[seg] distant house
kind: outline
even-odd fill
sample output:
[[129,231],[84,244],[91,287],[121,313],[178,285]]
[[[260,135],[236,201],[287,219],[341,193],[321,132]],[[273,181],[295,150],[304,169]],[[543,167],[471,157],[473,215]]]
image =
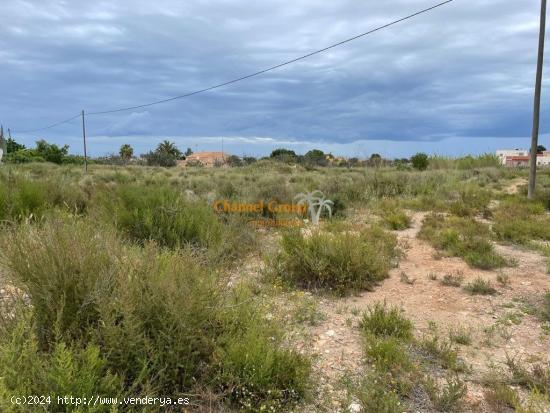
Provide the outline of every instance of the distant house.
[[518,149],[514,149],[512,150],[498,150],[496,151],[496,155],[502,165],[507,165],[507,158],[512,157],[527,157],[529,156],[529,152],[528,150]]
[[508,156],[503,160],[505,161],[504,165],[510,167],[528,167],[529,165],[529,156]]
[[198,152],[187,156],[184,160],[178,161],[178,166],[196,165],[200,165],[205,167],[209,167],[220,166],[226,165],[226,161],[229,155],[223,152]]
[[[505,166],[512,167],[529,167],[529,151],[524,149],[514,149],[512,150],[497,150],[496,155],[499,159],[500,163]],[[537,166],[546,166],[550,165],[550,151],[545,151],[537,154]]]

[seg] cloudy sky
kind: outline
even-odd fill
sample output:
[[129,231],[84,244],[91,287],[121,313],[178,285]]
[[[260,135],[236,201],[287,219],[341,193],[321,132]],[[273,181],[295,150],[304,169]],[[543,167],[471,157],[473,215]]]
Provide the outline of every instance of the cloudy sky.
[[[279,70],[207,93],[153,107],[87,118],[89,147],[94,156],[117,151],[122,143],[131,143],[138,153],[145,152],[167,137],[181,146],[201,150],[221,149],[222,136],[225,150],[237,154],[262,155],[277,147],[290,147],[301,153],[315,147],[345,155],[367,156],[376,151],[390,157],[407,156],[418,151],[448,155],[493,151],[497,148],[529,146],[538,33],[539,0],[456,0],[442,8]],[[16,132],[42,127],[78,114],[82,109],[91,112],[141,104],[197,90],[269,67],[376,27],[435,4],[438,0],[336,0],[265,0],[258,2],[239,0],[126,0],[110,1],[55,0],[1,0],[0,5],[0,91],[0,123],[14,130],[13,136],[29,146],[38,138],[69,145],[73,153],[81,152],[81,127],[79,120],[39,133]],[[542,106],[541,141],[550,147],[549,86],[545,81]]]

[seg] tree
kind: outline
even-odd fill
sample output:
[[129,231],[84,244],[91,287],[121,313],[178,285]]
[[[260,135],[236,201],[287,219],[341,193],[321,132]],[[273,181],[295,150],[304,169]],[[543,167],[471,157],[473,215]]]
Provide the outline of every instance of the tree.
[[182,156],[182,152],[176,147],[175,143],[165,140],[157,146],[156,152],[162,153],[167,155],[172,156],[178,159]]
[[6,142],[6,145],[7,153],[14,153],[18,151],[18,150],[22,150],[25,149],[25,145],[17,143],[14,139],[10,138],[8,138]]
[[147,158],[146,159],[148,165],[153,166],[171,167],[177,165],[177,160],[182,157],[181,151],[177,148],[175,144],[166,140],[158,145],[155,151],[151,151],[143,157]]
[[316,149],[315,149],[308,151],[304,156],[304,161],[309,164],[313,165],[322,166],[326,165],[328,162],[325,155],[323,151]]
[[69,147],[67,144],[62,147],[49,143],[44,140],[40,140],[36,142],[36,148],[35,150],[38,156],[42,157],[45,161],[54,163],[59,164],[63,163],[64,156],[67,156]]
[[245,165],[249,165],[256,162],[257,161],[255,157],[248,156],[244,156],[243,158],[243,162]]
[[174,143],[165,140],[158,145],[155,151],[151,151],[143,157],[147,158],[146,159],[148,165],[153,166],[171,167],[177,165],[177,160],[181,158],[182,154],[180,150],[176,147]]
[[147,162],[147,165],[151,166],[155,166],[170,167],[176,166],[177,162],[177,158],[172,155],[157,150],[151,151],[144,156]]
[[429,160],[427,155],[424,153],[417,153],[411,158],[412,166],[416,169],[421,171],[426,170],[429,164]]
[[537,153],[541,153],[547,150],[545,146],[543,145],[538,145],[537,148]]
[[270,156],[270,158],[280,161],[292,163],[297,161],[299,159],[298,158],[296,154],[293,150],[283,149],[285,148],[281,148],[279,149],[273,150]]
[[133,148],[128,144],[123,144],[120,148],[119,153],[120,157],[124,160],[126,161],[130,160],[133,156]]
[[193,154],[193,150],[189,147],[188,147],[184,154],[186,157]]
[[356,157],[351,157],[353,158],[349,158],[347,162],[348,167],[355,167],[360,166],[360,160]]
[[229,156],[225,158],[226,163],[231,167],[239,167],[243,165],[242,159],[235,155],[229,155]]
[[368,162],[369,165],[372,166],[380,166],[382,162],[382,158],[381,155],[377,153],[373,153],[370,158]]

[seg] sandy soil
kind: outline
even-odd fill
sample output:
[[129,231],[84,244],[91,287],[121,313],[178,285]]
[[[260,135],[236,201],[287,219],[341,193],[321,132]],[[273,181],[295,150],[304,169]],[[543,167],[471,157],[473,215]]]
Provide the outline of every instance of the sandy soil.
[[[321,299],[320,308],[327,320],[311,330],[312,350],[317,354],[314,373],[320,377],[321,394],[333,392],[341,375],[360,374],[363,362],[360,336],[357,326],[361,313],[375,302],[381,301],[400,306],[415,325],[415,335],[419,337],[429,332],[429,322],[434,322],[445,337],[449,328],[460,326],[471,328],[473,341],[470,346],[461,346],[461,356],[473,368],[468,380],[469,393],[467,397],[469,408],[474,411],[491,411],[483,403],[482,388],[476,383],[492,363],[501,363],[506,360],[506,354],[521,356],[523,360],[550,360],[548,349],[550,338],[542,332],[540,323],[536,317],[522,312],[519,307],[535,304],[541,299],[544,291],[550,289],[550,276],[545,272],[546,266],[543,257],[535,253],[507,246],[497,246],[498,253],[516,260],[518,266],[497,271],[484,271],[470,268],[461,258],[446,258],[436,259],[436,251],[425,242],[416,238],[425,213],[413,213],[412,228],[396,233],[401,243],[408,246],[406,254],[397,268],[391,271],[390,277],[372,292],[365,292],[357,296],[341,299]],[[498,294],[491,296],[472,296],[460,288],[444,286],[439,281],[444,274],[461,272],[465,284],[479,276],[490,281],[498,290]],[[499,273],[509,276],[510,284],[505,287],[500,286],[495,279]],[[499,334],[488,334],[483,330],[493,325],[498,326]],[[338,393],[334,392],[330,398],[334,408],[338,411]],[[402,272],[415,282],[411,285],[401,281]],[[437,281],[428,278],[429,273],[437,275]]]

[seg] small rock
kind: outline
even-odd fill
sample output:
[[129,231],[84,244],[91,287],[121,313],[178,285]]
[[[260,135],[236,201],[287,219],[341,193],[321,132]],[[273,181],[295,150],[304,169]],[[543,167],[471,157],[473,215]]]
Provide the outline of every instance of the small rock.
[[362,409],[361,404],[357,401],[352,401],[348,407],[349,412],[352,413],[357,413],[361,412]]

